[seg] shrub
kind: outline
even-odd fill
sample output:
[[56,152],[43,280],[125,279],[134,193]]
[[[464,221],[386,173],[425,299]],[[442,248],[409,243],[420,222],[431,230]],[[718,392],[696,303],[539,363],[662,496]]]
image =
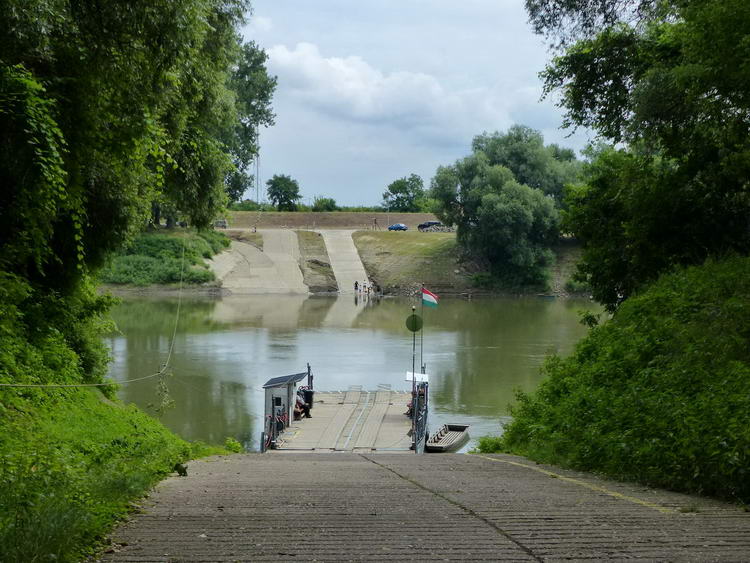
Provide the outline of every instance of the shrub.
[[206,241],[209,245],[214,254],[219,253],[230,245],[230,239],[224,234],[211,230],[202,230],[197,232],[197,235]]
[[592,330],[569,359],[549,358],[544,369],[547,377],[533,395],[520,394],[518,405],[513,409],[514,419],[504,433],[503,448],[540,460],[672,488],[736,499],[750,503],[750,263],[749,258],[734,258],[677,271],[661,278],[645,292],[626,301],[611,320]]
[[570,293],[582,294],[591,292],[591,287],[589,283],[585,281],[579,281],[574,277],[566,281],[564,285],[565,289]]
[[224,444],[224,448],[229,451],[235,453],[240,453],[244,451],[244,448],[241,443],[232,437],[226,437]]
[[143,233],[137,236],[123,254],[114,257],[109,265],[101,271],[102,282],[116,284],[130,284],[140,286],[155,284],[174,284],[180,281],[183,251],[184,246],[185,267],[182,273],[183,283],[194,284],[206,283],[215,279],[214,273],[206,268],[204,258],[210,258],[230,244],[229,238],[219,232],[206,230],[196,232],[167,232]]

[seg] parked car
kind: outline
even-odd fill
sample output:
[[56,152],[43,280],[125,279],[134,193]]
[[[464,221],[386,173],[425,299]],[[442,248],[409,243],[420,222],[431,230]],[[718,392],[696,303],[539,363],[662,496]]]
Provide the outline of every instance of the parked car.
[[401,223],[395,223],[397,224],[390,225],[388,228],[389,231],[404,231],[408,230],[408,228],[405,224]]
[[417,227],[419,231],[422,231],[428,229],[431,227],[443,226],[441,225],[443,224],[439,221],[425,221],[427,222],[420,223]]

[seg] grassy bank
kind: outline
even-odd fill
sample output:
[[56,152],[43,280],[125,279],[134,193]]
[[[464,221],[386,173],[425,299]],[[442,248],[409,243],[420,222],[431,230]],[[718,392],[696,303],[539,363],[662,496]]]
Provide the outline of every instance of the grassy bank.
[[310,231],[296,231],[301,255],[300,265],[305,283],[313,293],[326,292],[335,292],[339,289],[330,264],[330,259],[322,236],[318,233]]
[[423,233],[416,231],[374,232],[360,231],[354,233],[353,238],[369,277],[380,285],[386,293],[397,293],[414,290],[422,283],[429,288],[439,293],[459,293],[474,290],[471,277],[458,262],[458,250],[454,233]]
[[647,291],[626,301],[611,320],[592,330],[569,359],[551,358],[544,367],[547,377],[534,394],[522,396],[502,439],[485,439],[480,445],[483,451],[506,450],[538,460],[685,491],[714,495],[750,504],[750,258],[735,258],[719,263],[711,263],[665,275]]
[[95,549],[117,520],[127,512],[131,504],[171,471],[176,462],[211,453],[222,453],[222,450],[192,445],[176,437],[158,422],[136,408],[106,399],[98,390],[38,391],[25,400],[3,401],[1,419],[3,430],[0,445],[0,549],[3,561],[78,561]]
[[[354,233],[353,238],[369,276],[374,280],[388,293],[402,293],[414,290],[422,283],[439,293],[537,293],[540,288],[505,288],[500,281],[480,272],[473,264],[460,261],[455,233],[405,231],[385,232],[359,231]],[[569,282],[580,254],[580,246],[574,241],[562,241],[553,249],[556,260],[549,273],[549,291],[558,296],[565,296],[572,293]]]
[[[230,241],[224,234],[213,231],[198,231],[182,229],[147,231],[139,235],[121,252],[113,257],[110,263],[101,273],[101,279],[104,283],[122,285],[144,286],[156,284],[163,285],[180,283],[181,275],[184,284],[208,284],[216,278],[204,261],[228,246]],[[184,269],[182,263],[183,247],[185,260]]]
[[48,385],[100,384],[106,375],[108,352],[100,336],[111,328],[106,316],[113,299],[97,294],[95,287],[87,281],[63,298],[55,294],[40,296],[27,282],[11,274],[0,272],[0,453],[0,560],[9,562],[78,561],[91,552],[129,505],[172,469],[176,462],[212,452],[181,440],[154,419],[132,406],[124,406],[115,399],[113,386],[103,387],[106,397],[97,388],[52,387]]

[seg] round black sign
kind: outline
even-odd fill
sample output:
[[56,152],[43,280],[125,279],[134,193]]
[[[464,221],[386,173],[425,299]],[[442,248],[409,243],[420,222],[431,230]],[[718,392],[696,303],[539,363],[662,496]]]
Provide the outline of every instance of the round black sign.
[[412,332],[417,332],[422,328],[423,324],[423,318],[416,314],[413,314],[406,318],[406,328]]

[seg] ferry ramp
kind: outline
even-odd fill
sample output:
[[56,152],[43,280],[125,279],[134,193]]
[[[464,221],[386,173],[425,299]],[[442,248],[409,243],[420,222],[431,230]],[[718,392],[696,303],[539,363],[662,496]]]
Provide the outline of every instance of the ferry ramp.
[[411,419],[405,415],[411,393],[391,390],[388,385],[381,385],[379,389],[368,391],[356,385],[345,391],[316,393],[311,413],[312,417],[293,422],[282,434],[278,449],[272,452],[305,451],[363,451],[409,451],[411,443]]
[[99,559],[109,562],[181,561],[645,561],[747,561],[750,550],[750,515],[736,506],[705,499],[604,480],[588,475],[539,465],[515,456],[379,454],[329,453],[250,454],[211,458],[188,464],[189,477],[171,477],[160,484],[135,515],[114,534],[112,547]]
[[368,279],[364,266],[352,238],[353,230],[318,230],[324,240],[333,272],[341,294],[354,293],[354,285],[355,281],[360,284]]

